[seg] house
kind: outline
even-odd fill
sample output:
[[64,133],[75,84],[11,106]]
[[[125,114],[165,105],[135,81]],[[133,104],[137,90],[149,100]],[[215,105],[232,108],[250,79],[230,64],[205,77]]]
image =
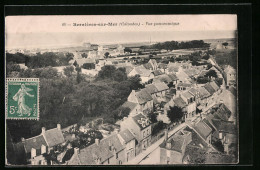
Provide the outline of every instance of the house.
[[181,164],[183,163],[183,159],[187,145],[192,141],[192,133],[183,129],[182,129],[171,135],[173,136],[168,137],[168,133],[166,131],[165,133],[165,138],[164,142],[160,145],[160,163],[163,164]]
[[198,89],[200,98],[199,101],[200,99],[200,104],[202,107],[203,108],[208,106],[209,97],[212,95],[204,88],[206,87],[201,86],[203,87],[199,87]]
[[157,70],[158,68],[158,64],[155,59],[151,59],[147,62],[150,64],[151,64],[152,68],[152,70]]
[[196,104],[199,105],[200,103],[200,94],[198,90],[194,88],[192,88],[187,91],[195,97]]
[[228,86],[236,84],[236,71],[232,66],[228,65],[224,70],[224,76],[226,80],[227,86]]
[[24,145],[24,147],[27,159],[31,162],[32,165],[45,165],[48,163],[47,162],[43,156],[43,154],[47,154],[50,153],[51,150],[55,150],[54,146],[55,147],[59,145],[64,143],[65,141],[62,133],[60,124],[57,124],[57,128],[49,129],[51,130],[46,130],[45,127],[42,127],[42,132],[40,135],[27,139],[22,138],[22,142]]
[[176,88],[177,83],[178,85],[178,80],[179,80],[177,76],[175,75],[177,74],[171,73],[169,74],[168,75],[168,76],[172,81],[170,85],[168,86],[171,87]]
[[154,78],[154,73],[153,75],[152,71],[148,70],[143,66],[137,66],[139,67],[135,67],[133,70],[132,69],[128,75],[128,77],[138,75],[140,75],[141,81],[143,84],[147,83]]
[[127,129],[126,129],[122,131],[120,131],[118,136],[122,144],[124,145],[125,149],[125,159],[126,161],[124,162],[127,162],[134,158],[135,156],[135,150],[136,140],[133,134]]
[[157,96],[158,90],[154,84],[149,84],[145,86],[145,90],[151,95],[153,99],[153,103],[154,105],[159,104],[161,103],[157,100]]
[[160,70],[154,70],[153,73],[155,77],[160,76],[158,75],[163,75],[164,73]]
[[186,83],[190,83],[191,82],[191,78],[189,76],[184,70],[181,66],[178,70],[178,72],[176,72],[176,76],[177,76],[180,82]]
[[163,63],[159,63],[158,65],[158,69],[162,71],[164,74],[167,69],[167,64]]
[[204,86],[205,89],[210,93],[210,97],[208,99],[208,105],[210,105],[214,103],[215,102],[216,102],[215,98],[217,94],[215,93],[216,91],[215,90],[210,83],[206,83]]
[[127,101],[120,107],[125,108],[129,108],[130,110],[129,116],[133,116],[136,115],[141,112],[139,105],[136,103],[131,102]]
[[124,129],[129,129],[132,134],[133,134],[137,141],[136,148],[136,155],[137,155],[147,148],[147,147],[151,145],[151,123],[148,118],[144,115],[142,114],[138,114],[138,115],[124,119],[121,123],[121,131],[126,130]]
[[99,139],[95,139],[95,143],[82,149],[76,148],[74,148],[74,154],[71,158],[66,164],[69,165],[97,165],[101,164],[108,165],[116,165],[121,164],[126,161],[125,160],[125,148],[121,142],[118,136],[118,134],[114,134],[110,136],[101,140]]
[[193,128],[198,135],[209,145],[211,145],[212,133],[213,131],[210,126],[206,124],[203,120],[200,120],[198,121],[193,124]]
[[197,105],[195,101],[195,97],[190,93],[187,91],[182,93],[181,92],[180,96],[185,102],[187,104],[186,109],[186,115],[185,120],[187,120],[187,118],[191,118],[191,117],[195,116],[196,112]]
[[169,89],[169,88],[165,83],[161,82],[156,82],[154,83],[153,83],[157,90],[156,96],[158,100],[162,101],[163,99],[164,101],[164,98]]
[[138,90],[132,90],[132,91],[128,97],[128,101],[133,103],[137,103],[139,105],[140,111],[141,111],[145,114],[152,112],[153,112],[153,99],[151,95],[146,91],[148,90],[142,89]]
[[187,90],[191,88],[192,84],[188,83],[180,82],[177,84],[177,90],[179,91],[183,91]]

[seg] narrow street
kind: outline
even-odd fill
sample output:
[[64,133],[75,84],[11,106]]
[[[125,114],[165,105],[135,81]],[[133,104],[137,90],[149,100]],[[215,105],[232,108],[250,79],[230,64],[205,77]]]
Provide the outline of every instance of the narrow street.
[[[163,141],[164,139],[164,137],[163,137],[157,141],[145,150],[130,161],[123,164],[129,165],[132,164],[138,164],[142,162],[150,153],[153,153],[153,154],[151,155],[155,156],[158,154],[154,154],[153,152],[154,151],[158,152],[159,146]],[[170,136],[182,128],[186,126],[186,125],[187,124],[183,123],[179,125],[170,131],[168,132],[168,136]]]

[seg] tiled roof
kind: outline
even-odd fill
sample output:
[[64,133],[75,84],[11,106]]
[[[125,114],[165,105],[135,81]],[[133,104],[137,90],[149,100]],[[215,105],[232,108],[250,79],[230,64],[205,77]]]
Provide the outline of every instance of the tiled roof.
[[[181,132],[183,131],[179,131],[177,132],[169,138],[165,143],[165,141],[159,146],[165,148],[167,143],[170,142],[171,144],[171,148],[166,148],[169,149],[174,150],[181,153],[182,152],[182,148],[184,144],[185,139],[188,134],[192,132],[185,131]],[[186,133],[183,133],[184,132]]]
[[144,67],[149,70],[154,68],[152,67],[151,63],[147,63],[142,65],[144,66]]
[[55,129],[46,130],[45,134],[45,138],[48,145],[50,147],[60,144],[64,142],[65,142],[64,137],[61,130],[56,129],[58,128],[53,128]]
[[155,74],[153,75],[158,76],[163,74],[161,70],[156,70],[152,72]]
[[179,78],[175,75],[177,74],[171,73],[167,75],[169,76],[168,77],[173,81],[179,80],[177,79]]
[[[208,114],[207,117],[202,120],[202,121],[208,125],[212,130],[212,133],[216,132],[215,131],[215,127],[211,124],[214,124],[212,122],[212,118],[214,117],[210,117]],[[213,116],[213,115],[212,114],[212,116]]]
[[212,122],[217,129],[222,132],[233,134],[235,134],[236,129],[234,124],[233,123],[233,122],[221,120],[219,119],[212,119]]
[[152,96],[144,89],[140,89],[142,90],[136,91],[136,96],[139,104],[142,104],[147,102],[153,100]]
[[167,68],[167,64],[161,63],[159,63],[158,66],[158,68],[165,69]]
[[187,91],[190,93],[194,96],[198,93],[198,90],[194,88],[192,88]]
[[215,81],[211,82],[210,83],[211,87],[216,91],[220,88],[219,87],[215,82]]
[[191,87],[191,84],[187,83],[185,83],[181,82],[177,84],[177,87]]
[[199,89],[198,87],[198,90],[200,94],[201,99],[206,98],[210,96],[210,94],[204,87],[200,87]]
[[208,136],[212,133],[212,129],[205,123],[201,120],[202,121],[197,122],[194,127],[197,132],[206,140]]
[[25,139],[24,145],[26,154],[27,153],[30,153],[32,148],[37,149],[35,150],[40,150],[42,145],[47,146],[47,144],[43,136],[44,135],[39,135],[28,139]]
[[187,99],[193,98],[193,95],[187,91],[185,93],[184,91],[181,95]]
[[170,89],[169,88],[165,83],[161,82],[158,82],[154,83],[154,85],[160,93],[161,90],[162,91]]
[[168,84],[168,83],[172,82],[172,80],[168,75],[162,74],[164,75],[160,75],[153,79],[155,80],[159,80],[160,81]]
[[180,97],[176,97],[178,98],[173,99],[174,104],[178,107],[183,108],[187,105],[186,104],[184,100]]
[[221,103],[223,104],[220,104],[218,108],[217,107],[217,111],[213,114],[216,114],[220,119],[225,120],[227,121],[230,117],[231,115],[231,111],[224,105],[226,104]]
[[95,159],[100,158],[100,161],[101,163],[105,161],[109,158],[113,157],[114,153],[114,151],[109,148],[112,148],[108,145],[110,144],[113,145],[114,148],[117,153],[122,150],[124,149],[124,147],[121,143],[119,138],[118,138],[117,134],[115,134],[99,141],[101,142],[98,145],[95,143],[85,148],[80,150],[78,155],[80,160],[81,164],[86,165],[96,164],[96,163]]
[[180,67],[174,66],[168,66],[168,72],[178,72],[179,68]]
[[140,75],[146,77],[148,77],[151,73],[151,71],[146,69],[144,66],[137,66],[139,67],[135,67],[136,72]]
[[140,127],[141,130],[146,128],[146,127],[150,126],[150,122],[148,118],[142,114],[139,114],[133,117],[132,118],[136,124]]
[[204,87],[212,96],[215,92],[215,91],[213,87],[208,83],[204,85]]
[[137,105],[138,104],[131,102],[127,101],[121,106],[124,108],[128,108],[132,111]]
[[126,72],[128,75],[134,68],[130,66],[125,66]]
[[159,92],[158,91],[158,90],[154,84],[149,84],[145,86],[145,88],[147,91],[148,92],[151,94]]
[[124,130],[120,132],[119,133],[119,134],[126,143],[130,142],[130,141],[135,139],[135,138],[131,132],[127,129]]

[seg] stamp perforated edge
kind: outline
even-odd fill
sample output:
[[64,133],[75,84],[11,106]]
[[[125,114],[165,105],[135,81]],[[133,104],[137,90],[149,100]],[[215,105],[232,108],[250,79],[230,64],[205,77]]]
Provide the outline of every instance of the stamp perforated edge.
[[[5,91],[5,119],[12,120],[36,120],[38,121],[40,117],[40,113],[39,100],[40,85],[40,81],[39,78],[6,78],[6,81],[5,86],[6,84]],[[27,81],[31,81],[36,82],[38,83],[37,98],[37,107],[38,105],[37,114],[37,118],[29,118],[23,117],[24,118],[15,117],[11,117],[13,118],[8,117],[8,82],[25,82]]]

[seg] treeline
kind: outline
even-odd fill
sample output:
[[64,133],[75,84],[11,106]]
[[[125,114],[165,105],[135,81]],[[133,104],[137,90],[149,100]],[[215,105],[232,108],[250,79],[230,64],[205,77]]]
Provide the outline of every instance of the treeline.
[[193,40],[191,41],[184,42],[182,41],[183,42],[173,41],[168,41],[161,43],[157,43],[150,46],[150,48],[162,50],[162,49],[171,50],[182,49],[199,48],[209,48],[210,46],[210,44],[208,43],[206,43],[202,40]]
[[[87,120],[91,117],[103,117],[107,122],[112,123],[126,115],[129,114],[129,110],[118,109],[127,99],[132,90],[142,87],[140,83],[140,77],[137,76],[128,78],[127,77],[124,69],[120,68],[117,69],[113,66],[105,66],[100,72],[94,81],[91,82],[86,80],[80,72],[77,74],[72,74],[69,76],[63,76],[57,73],[57,69],[49,67],[31,70],[30,68],[19,72],[13,71],[9,72],[9,77],[15,75],[18,77],[40,77],[40,117],[39,121],[13,120],[11,121],[7,120],[7,125],[13,138],[14,142],[20,141],[21,137],[28,138],[37,135],[41,133],[41,127],[45,127],[48,129],[56,127],[56,123],[60,123],[62,127],[64,127]],[[81,82],[77,78],[78,74],[82,76]],[[16,72],[16,74],[12,73]]]
[[21,53],[9,54],[11,53],[6,53],[6,60],[8,64],[8,62],[19,63],[25,63],[25,64],[28,68],[32,68],[32,69],[45,67],[52,66],[52,67],[59,66],[65,66],[69,64],[69,61],[73,59],[73,54],[71,53],[58,53],[50,52],[46,52],[42,54],[41,53],[37,53],[37,54],[33,56],[25,55]]

